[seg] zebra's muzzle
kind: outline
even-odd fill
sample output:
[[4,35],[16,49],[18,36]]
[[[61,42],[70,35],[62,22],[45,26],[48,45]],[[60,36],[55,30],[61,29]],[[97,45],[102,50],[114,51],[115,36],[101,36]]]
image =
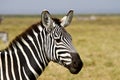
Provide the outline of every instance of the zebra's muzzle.
[[78,52],[77,54],[75,53],[71,53],[72,59],[72,63],[66,66],[72,74],[76,74],[79,73],[83,66],[83,64],[82,59],[81,61],[79,54],[78,56]]

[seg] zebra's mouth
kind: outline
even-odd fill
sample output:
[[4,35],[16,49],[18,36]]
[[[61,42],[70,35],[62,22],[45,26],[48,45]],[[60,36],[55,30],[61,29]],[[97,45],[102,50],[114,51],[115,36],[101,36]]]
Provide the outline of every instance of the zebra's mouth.
[[78,54],[72,54],[73,59],[72,57],[72,63],[71,64],[66,66],[72,74],[76,74],[79,73],[83,66],[83,63],[80,58]]
[[82,68],[81,66],[77,67],[72,67],[68,68],[69,70],[72,74],[76,74],[79,73]]

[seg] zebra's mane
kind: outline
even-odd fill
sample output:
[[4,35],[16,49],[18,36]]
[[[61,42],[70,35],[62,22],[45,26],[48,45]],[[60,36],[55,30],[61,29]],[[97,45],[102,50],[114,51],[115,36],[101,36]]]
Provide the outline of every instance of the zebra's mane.
[[[39,24],[44,30],[45,26],[44,27],[41,20],[40,22],[38,22],[34,24],[33,24],[28,28],[20,34],[13,39],[7,47],[7,48],[11,46],[12,46],[12,43],[13,45],[16,41],[20,41],[21,39],[22,36],[23,38],[27,36],[28,35],[33,35],[33,31],[31,30],[34,30],[39,33],[40,31],[38,29]],[[61,21],[60,20],[56,18],[52,18],[52,19],[55,23],[56,24],[60,25]]]

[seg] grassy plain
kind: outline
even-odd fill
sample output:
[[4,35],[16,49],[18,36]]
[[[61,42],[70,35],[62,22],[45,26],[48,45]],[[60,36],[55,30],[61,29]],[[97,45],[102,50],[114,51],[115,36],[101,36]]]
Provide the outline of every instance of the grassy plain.
[[[80,73],[76,75],[71,74],[68,70],[61,66],[55,63],[51,62],[40,77],[39,78],[38,80],[119,80],[120,78],[120,16],[96,16],[97,18],[97,20],[93,21],[81,21],[76,18],[75,16],[70,26],[66,28],[68,32],[72,35],[73,39],[73,43],[80,55],[83,61],[84,65],[84,66]],[[15,37],[16,36],[22,32],[32,24],[39,21],[40,19],[40,17],[24,17],[20,16],[22,17],[5,17],[4,20],[0,26],[0,31],[3,31],[8,32],[9,35],[9,39],[8,43],[3,43],[0,39],[0,49],[4,49]]]

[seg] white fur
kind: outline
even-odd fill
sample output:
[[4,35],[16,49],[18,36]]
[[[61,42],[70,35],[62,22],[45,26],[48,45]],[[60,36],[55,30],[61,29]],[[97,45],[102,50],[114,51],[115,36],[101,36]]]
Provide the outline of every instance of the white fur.
[[41,26],[39,24],[38,26],[39,30],[42,31],[43,30]]
[[63,26],[63,28],[66,23],[67,16],[64,16],[61,20],[61,26]]

